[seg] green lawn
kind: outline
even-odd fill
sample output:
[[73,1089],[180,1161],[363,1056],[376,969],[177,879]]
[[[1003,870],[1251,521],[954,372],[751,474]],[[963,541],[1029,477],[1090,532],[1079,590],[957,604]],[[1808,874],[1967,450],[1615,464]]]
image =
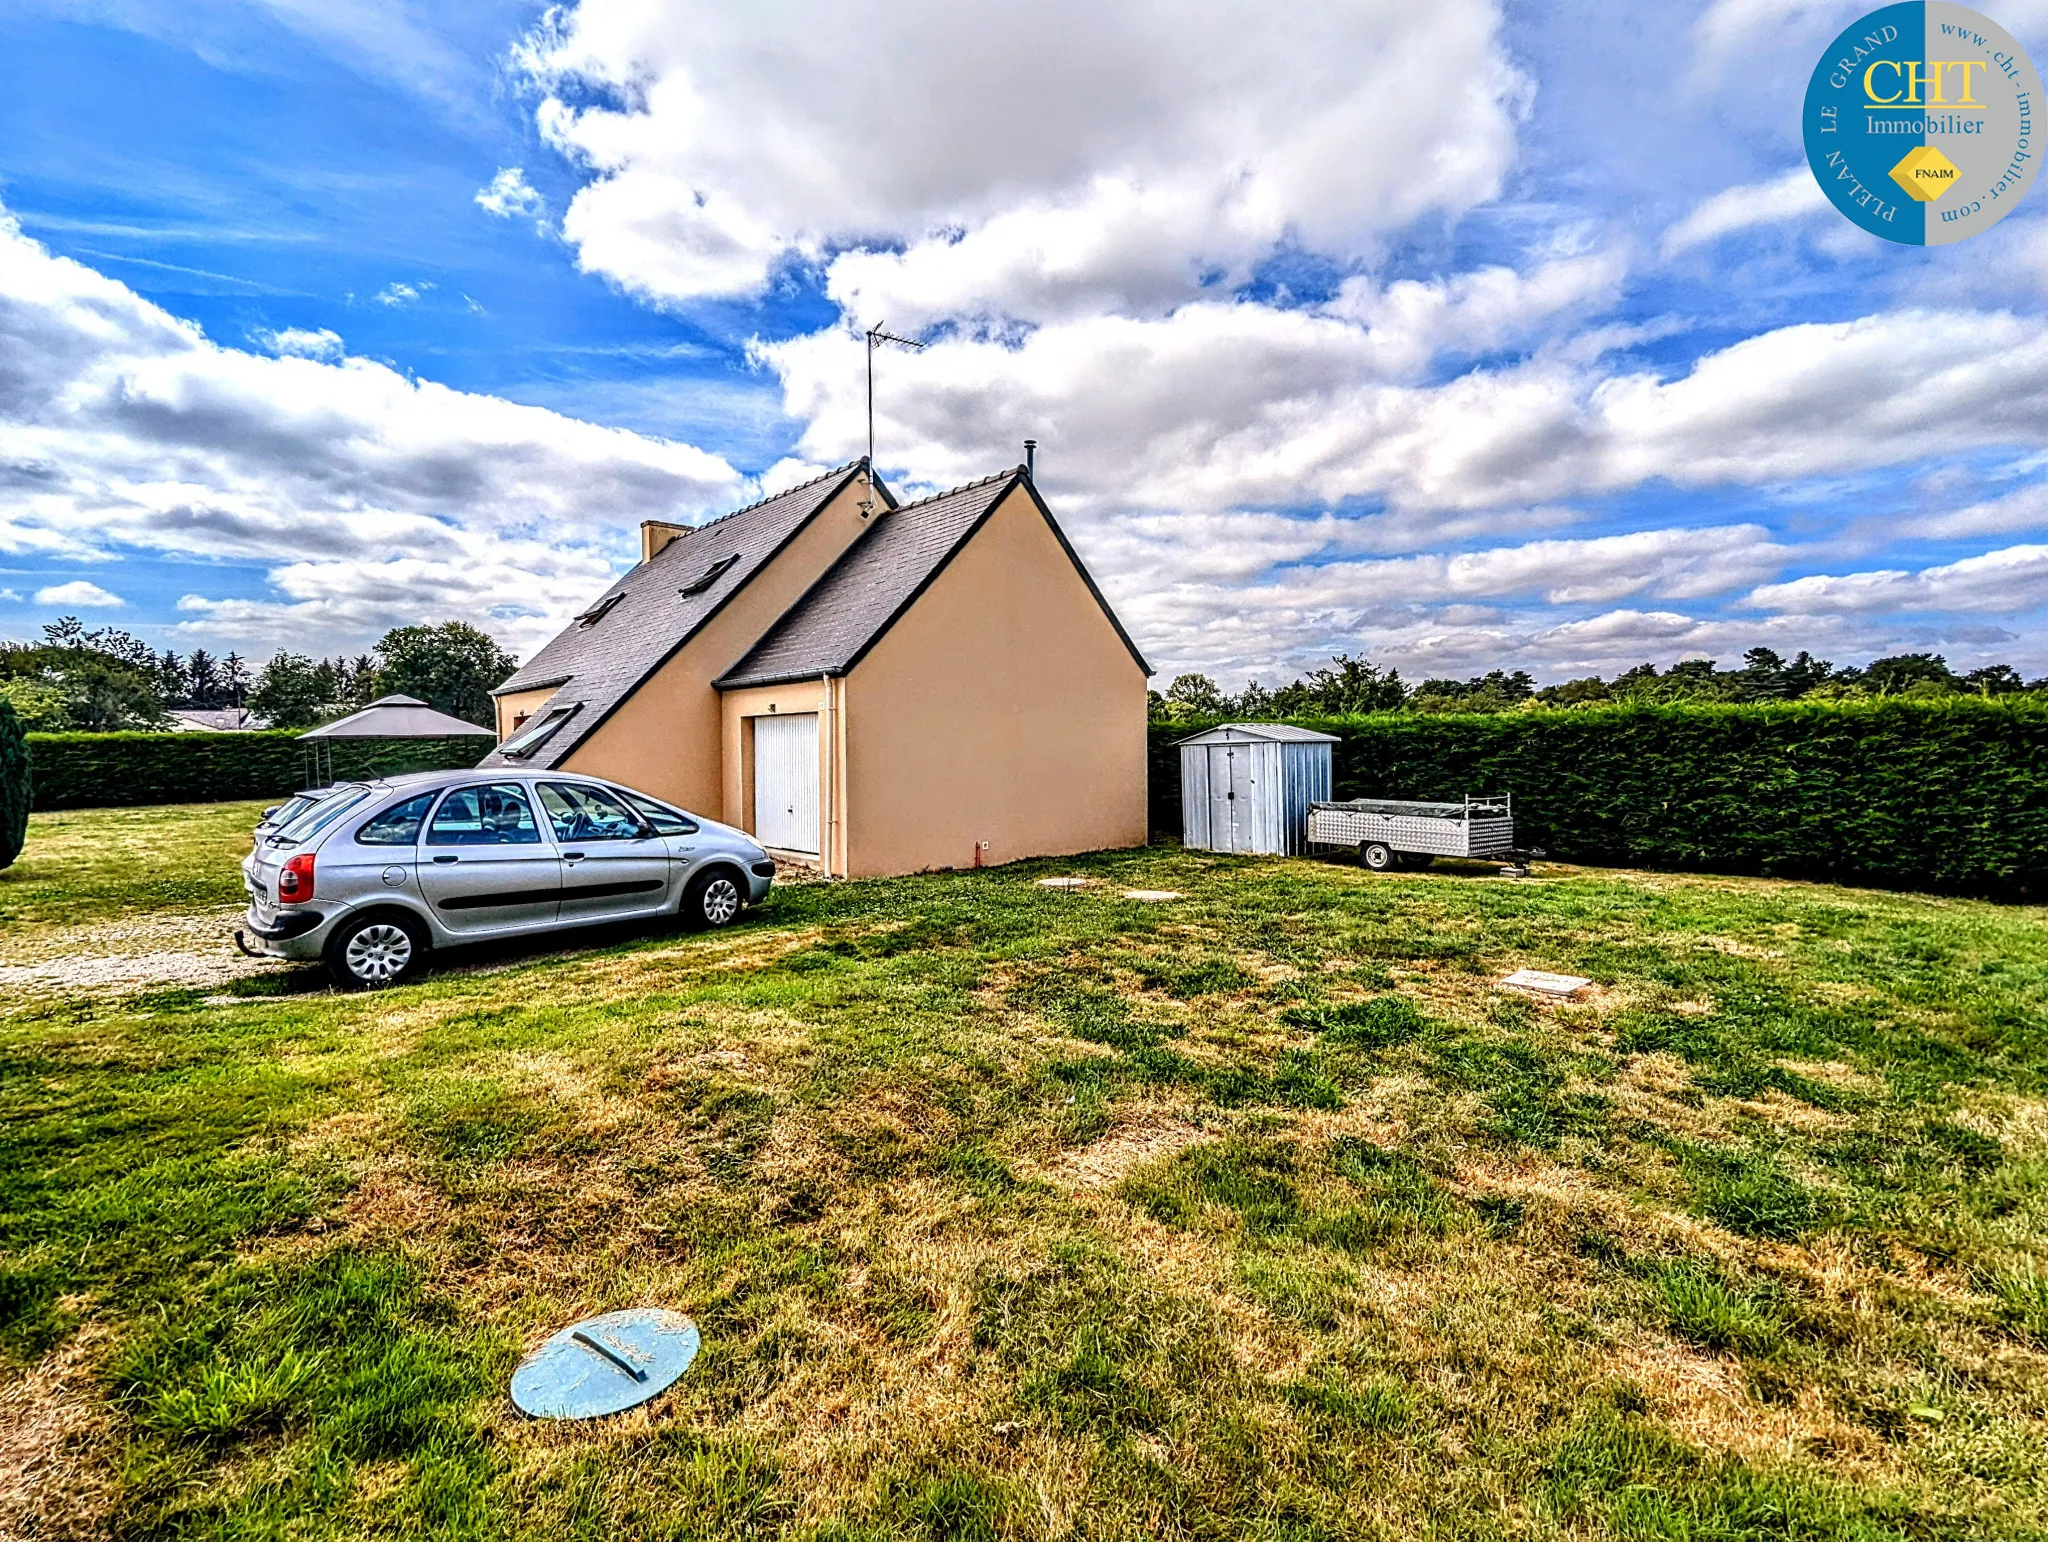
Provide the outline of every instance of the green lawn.
[[26,932],[241,903],[244,891],[238,863],[249,850],[251,830],[265,806],[259,802],[136,808],[70,810],[32,815],[29,842],[15,865],[0,871],[0,946]]
[[[269,974],[219,994],[68,995],[0,1006],[0,1459],[41,1477],[0,1469],[0,1511],[107,1520],[120,1536],[465,1537],[1916,1538],[2039,1536],[2048,1524],[2048,911],[1802,885],[1539,867],[1530,882],[1156,851],[916,879],[787,888],[731,933],[600,938],[571,952],[485,959],[385,995],[333,996],[299,974]],[[230,901],[247,809],[41,817],[1,906],[42,926],[92,923],[137,897],[97,864],[106,841],[149,842],[153,905]],[[646,1302],[692,1313],[705,1350],[675,1391],[639,1413],[586,1426],[533,1425],[503,1392],[521,1353],[573,1316]],[[1520,964],[1593,976],[1582,1004],[1532,1004],[1491,983]],[[1067,893],[1031,881],[1059,871],[1098,880]],[[1124,888],[1183,890],[1174,903],[1126,901]]]

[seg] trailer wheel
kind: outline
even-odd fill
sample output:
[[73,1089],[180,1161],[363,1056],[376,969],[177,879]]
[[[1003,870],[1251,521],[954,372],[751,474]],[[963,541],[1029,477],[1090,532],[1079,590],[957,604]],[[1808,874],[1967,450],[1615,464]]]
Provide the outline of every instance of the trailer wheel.
[[1359,854],[1361,865],[1371,871],[1384,872],[1393,870],[1396,865],[1396,857],[1391,848],[1381,842],[1367,842],[1360,845]]

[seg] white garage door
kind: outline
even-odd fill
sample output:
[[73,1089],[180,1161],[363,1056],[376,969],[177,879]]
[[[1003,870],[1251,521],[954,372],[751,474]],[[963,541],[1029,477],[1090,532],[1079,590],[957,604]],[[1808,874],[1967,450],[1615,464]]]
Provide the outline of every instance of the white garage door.
[[819,774],[818,719],[816,713],[754,718],[754,785],[756,838],[766,847],[813,855],[819,852]]

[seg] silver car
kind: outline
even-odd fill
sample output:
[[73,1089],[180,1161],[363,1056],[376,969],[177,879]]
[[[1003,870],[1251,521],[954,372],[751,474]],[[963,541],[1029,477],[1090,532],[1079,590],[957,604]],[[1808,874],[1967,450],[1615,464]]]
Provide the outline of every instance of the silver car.
[[770,892],[775,863],[749,835],[587,775],[493,770],[420,773],[337,785],[280,824],[263,828],[242,867],[250,904],[236,944],[252,954],[325,962],[337,983],[354,988],[393,985],[418,969],[432,949],[607,922],[671,915],[692,926],[723,927]]

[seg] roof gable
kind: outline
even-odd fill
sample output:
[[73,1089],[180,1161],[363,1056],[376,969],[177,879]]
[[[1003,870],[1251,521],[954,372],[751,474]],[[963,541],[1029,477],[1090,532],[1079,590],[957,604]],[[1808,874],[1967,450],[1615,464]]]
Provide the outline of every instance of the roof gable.
[[[499,696],[554,687],[548,706],[576,704],[581,708],[555,737],[521,765],[545,769],[559,765],[645,681],[681,649],[865,468],[856,460],[825,475],[686,532],[622,576],[586,610],[492,693]],[[484,764],[511,764],[495,751]],[[877,479],[886,507],[895,500]]]
[[721,689],[777,683],[851,671],[982,527],[1011,490],[1022,487],[1141,671],[1151,672],[1034,488],[1022,466],[890,511],[874,523],[717,684]]

